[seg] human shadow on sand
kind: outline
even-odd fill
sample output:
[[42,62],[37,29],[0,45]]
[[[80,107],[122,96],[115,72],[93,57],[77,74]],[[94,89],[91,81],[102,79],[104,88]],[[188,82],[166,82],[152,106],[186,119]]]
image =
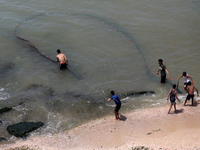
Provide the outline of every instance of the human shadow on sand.
[[177,109],[176,112],[176,114],[183,113],[184,109]]
[[200,104],[200,101],[198,100],[196,101],[195,99],[192,106],[191,101],[192,100],[188,100],[186,104],[183,106],[185,106],[198,107],[196,106]]
[[120,114],[119,120],[122,121],[126,121],[127,119],[127,117],[123,115]]
[[170,114],[176,114],[183,113],[184,109],[176,109],[176,113],[175,111],[171,111]]

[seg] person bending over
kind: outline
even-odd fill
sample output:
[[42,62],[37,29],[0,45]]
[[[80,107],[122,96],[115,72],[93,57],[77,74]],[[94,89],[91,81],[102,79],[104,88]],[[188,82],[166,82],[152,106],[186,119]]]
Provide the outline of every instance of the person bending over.
[[185,72],[183,72],[183,73],[178,79],[178,80],[183,77],[184,77],[184,89],[185,91],[188,85],[188,81],[189,83],[191,78],[191,83],[194,84],[192,77],[190,76]]
[[112,97],[113,98],[109,98],[108,101],[113,100],[114,100],[115,104],[116,107],[115,107],[114,111],[116,120],[120,119],[119,118],[119,112],[118,114],[120,107],[121,109],[121,102],[119,98],[115,93],[114,91],[109,92],[111,93]]
[[59,68],[60,70],[65,69],[66,69],[68,64],[68,60],[65,55],[66,54],[62,54],[59,48],[57,51],[57,53],[58,53],[56,57],[57,57],[57,61],[60,62],[60,67]]

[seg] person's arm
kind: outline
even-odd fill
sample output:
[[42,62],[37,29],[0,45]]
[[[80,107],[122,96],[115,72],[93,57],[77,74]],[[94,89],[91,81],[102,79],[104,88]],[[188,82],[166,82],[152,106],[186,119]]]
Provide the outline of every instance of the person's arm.
[[188,87],[189,88],[188,86],[186,89],[187,94],[188,93],[189,93]]
[[179,103],[180,102],[179,98],[177,96],[177,91],[174,92],[176,93],[174,93],[177,100],[178,98]]
[[184,76],[182,74],[178,79],[178,80]]
[[191,83],[194,84],[193,80],[191,76],[187,75],[187,77],[191,79]]
[[57,62],[59,62],[59,58],[57,56],[56,59],[57,57]]
[[167,97],[167,101],[168,103],[169,96],[171,92],[171,90],[170,90]]
[[66,63],[68,66],[68,59],[66,59]]
[[197,96],[199,96],[198,90],[195,86],[194,88],[197,92]]
[[67,65],[68,65],[68,60],[66,56],[64,54],[64,58]]
[[110,99],[112,98],[108,98],[108,101],[112,100]]
[[160,69],[161,70],[160,67],[158,71],[157,72],[157,76],[159,73]]
[[166,73],[168,74],[168,78],[171,80],[172,80],[167,69],[165,69]]

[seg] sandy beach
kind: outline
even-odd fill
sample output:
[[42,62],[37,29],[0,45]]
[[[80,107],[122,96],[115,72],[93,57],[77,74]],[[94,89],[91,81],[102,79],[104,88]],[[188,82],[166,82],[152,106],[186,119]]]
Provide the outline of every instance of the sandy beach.
[[147,147],[150,149],[187,149],[195,150],[200,149],[200,101],[197,101],[195,106],[190,106],[190,100],[185,107],[183,104],[178,102],[177,107],[178,112],[174,114],[174,109],[171,110],[171,114],[167,114],[170,104],[160,107],[146,109],[120,115],[121,120],[115,120],[114,115],[92,121],[70,130],[57,134],[49,136],[39,136],[29,137],[25,140],[18,139],[15,143],[5,144],[0,144],[0,149],[6,149],[18,147],[25,145],[31,148],[45,150],[84,149],[120,149],[132,149],[138,146],[142,146]]

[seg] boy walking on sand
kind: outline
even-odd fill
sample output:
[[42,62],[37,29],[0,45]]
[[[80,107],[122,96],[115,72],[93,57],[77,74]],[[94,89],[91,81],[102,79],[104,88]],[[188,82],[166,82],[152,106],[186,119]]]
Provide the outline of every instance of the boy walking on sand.
[[177,84],[173,84],[173,89],[170,90],[168,94],[167,101],[167,103],[170,95],[170,100],[171,104],[169,109],[168,114],[170,114],[171,109],[174,104],[175,114],[177,112],[176,109],[176,104],[175,100],[178,99],[179,103],[180,101],[177,96],[176,85]]
[[185,101],[184,106],[185,106],[188,99],[189,101],[191,97],[192,99],[192,104],[191,104],[193,107],[194,95],[194,90],[198,91],[197,92],[197,96],[199,96],[198,89],[194,87],[196,86],[192,86],[190,80],[188,83],[188,88],[187,86],[186,90],[188,94]]
[[111,93],[112,97],[113,98],[109,98],[108,101],[113,100],[114,100],[115,104],[116,107],[115,107],[114,111],[116,120],[120,119],[119,118],[119,113],[118,112],[121,107],[121,102],[119,98],[115,93],[114,91],[109,92]]

